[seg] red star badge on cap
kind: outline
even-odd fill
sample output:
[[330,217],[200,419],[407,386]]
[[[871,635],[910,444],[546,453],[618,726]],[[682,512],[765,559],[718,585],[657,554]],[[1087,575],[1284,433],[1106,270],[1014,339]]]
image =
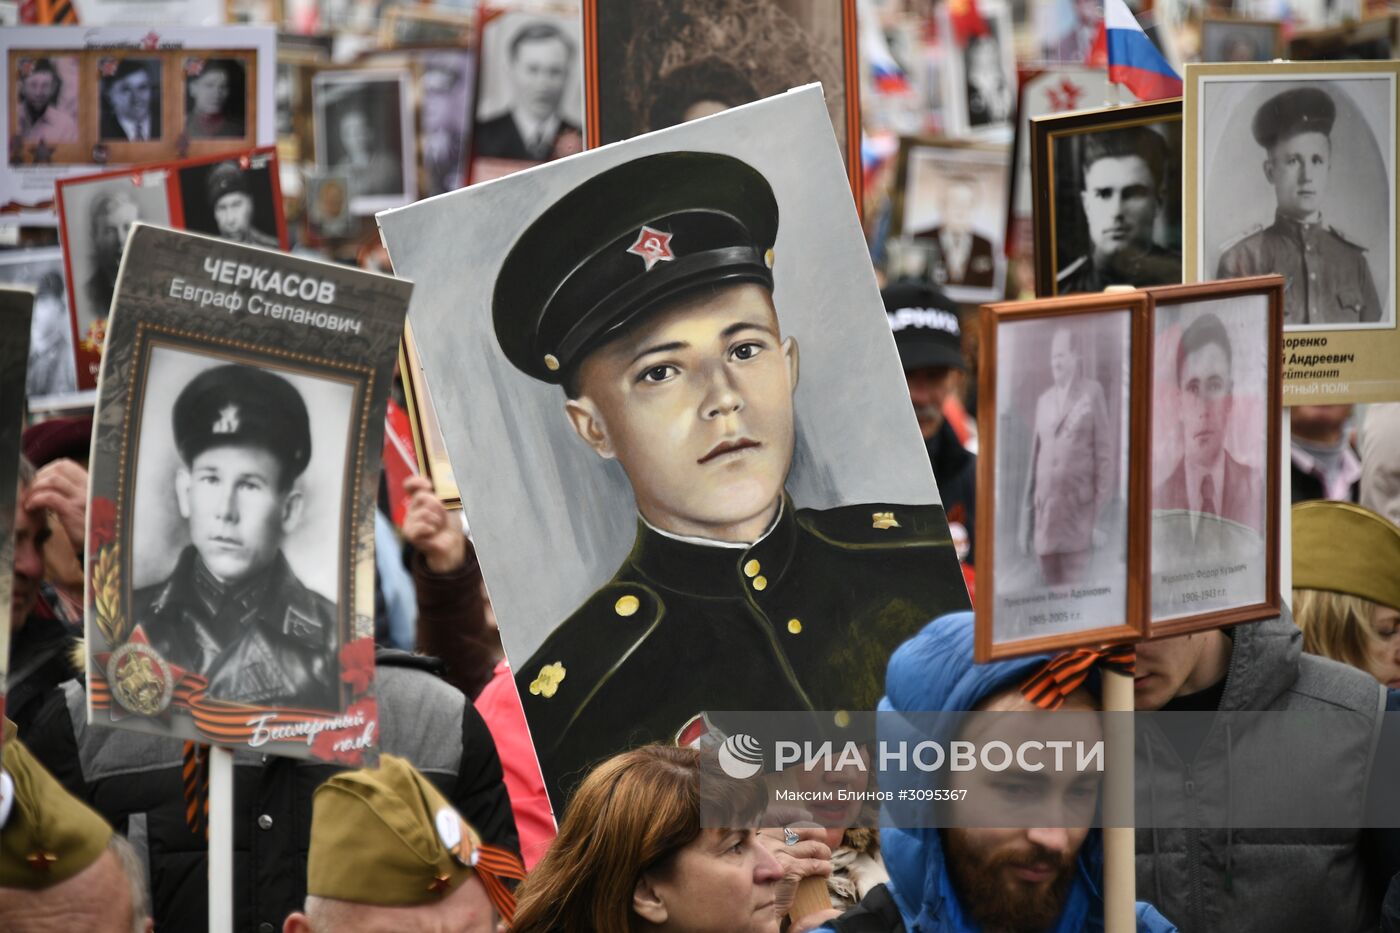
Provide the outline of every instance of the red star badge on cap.
[[637,239],[626,251],[644,259],[646,271],[650,271],[658,262],[672,261],[676,258],[669,245],[673,235],[644,225],[639,232]]

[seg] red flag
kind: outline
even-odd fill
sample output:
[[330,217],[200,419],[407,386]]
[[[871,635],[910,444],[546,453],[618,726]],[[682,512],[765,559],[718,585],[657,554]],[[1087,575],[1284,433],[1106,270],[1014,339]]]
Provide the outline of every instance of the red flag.
[[1106,25],[1101,21],[1095,38],[1085,58],[1085,66],[1100,68],[1106,68],[1108,63]]
[[948,0],[949,22],[957,46],[966,46],[971,38],[989,34],[988,24],[982,16],[975,0]]
[[404,480],[419,473],[410,421],[405,411],[390,398],[386,412],[383,460],[386,483],[389,495],[392,520],[397,527],[402,527],[408,501],[403,489]]

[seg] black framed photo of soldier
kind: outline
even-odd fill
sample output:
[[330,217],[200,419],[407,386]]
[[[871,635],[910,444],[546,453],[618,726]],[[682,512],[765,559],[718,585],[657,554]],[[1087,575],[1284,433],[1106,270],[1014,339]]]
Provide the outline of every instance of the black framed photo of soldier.
[[1017,83],[1014,43],[1014,29],[1010,4],[997,0],[977,4],[986,28],[960,42],[956,37],[946,4],[939,6],[939,35],[951,37],[942,57],[943,68],[942,81],[944,128],[949,136],[990,135],[1009,140],[1014,130]]
[[1284,51],[1282,20],[1261,20],[1207,15],[1202,18],[1200,29],[1200,62],[1267,62],[1282,56]]
[[845,158],[858,206],[861,202],[859,62],[856,0],[836,0],[815,4],[799,0],[706,0],[679,5],[665,0],[583,0],[583,32],[588,146],[594,147],[660,129],[744,103],[752,102],[808,82],[822,82],[835,133]]
[[965,302],[996,301],[1005,297],[1005,227],[1011,156],[1007,145],[939,139],[905,138],[901,140],[891,227],[899,237],[926,242],[936,257],[931,266],[932,278],[954,300]]
[[285,249],[288,245],[286,223],[283,213],[276,147],[183,162],[172,167],[178,191],[176,227],[220,237],[227,240],[274,249]]
[[1279,610],[1281,369],[1283,279],[1278,275],[1149,289],[1151,360],[1150,636],[1177,635],[1276,615]]
[[[873,710],[891,650],[930,619],[969,606],[951,538],[907,393],[820,87],[809,86],[381,215],[377,219],[396,272],[418,282],[414,318],[418,353],[453,464],[476,464],[460,490],[551,798],[559,809],[587,765],[641,741],[689,744],[726,730],[725,710]],[[451,245],[465,239],[481,246],[465,254]]]
[[577,13],[522,8],[518,9],[483,9],[479,31],[479,65],[469,177],[471,182],[486,180],[580,151],[583,146],[582,126],[584,114],[580,25]]
[[[17,542],[27,550],[30,572],[33,568],[35,549],[43,544],[35,538],[39,531],[28,516],[18,526],[16,521],[22,429],[24,424],[26,396],[26,373],[34,293],[28,289],[0,287],[0,597],[7,610],[0,617],[0,716],[4,715],[8,676],[12,615],[24,616],[36,595],[37,578],[27,573],[20,585],[25,590],[16,595],[14,568]],[[20,600],[25,604],[23,612],[18,608]]]
[[101,380],[91,465],[86,619],[90,722],[138,731],[353,765],[377,754],[377,707],[373,690],[373,516],[389,382],[411,285],[374,274],[253,248],[213,237],[137,225],[129,245],[143,260],[123,263],[102,366],[130,375]]
[[1400,63],[1392,62],[1315,62],[1188,65],[1185,83],[1185,207],[1184,270],[1187,282],[1276,273],[1284,276],[1284,398],[1287,405],[1380,401],[1400,394],[1400,331],[1396,327],[1397,281],[1397,140],[1400,136],[1397,102]]
[[31,407],[44,404],[52,397],[69,395],[77,391],[71,322],[65,282],[63,251],[60,247],[7,250],[0,252],[0,284],[31,289],[35,294],[28,351],[28,374],[23,392]]
[[1145,631],[1145,590],[1140,572],[1146,537],[1131,517],[1141,509],[1144,495],[1145,420],[1139,413],[1145,401],[1146,297],[1139,291],[983,305],[980,313],[978,513],[977,542],[977,658],[983,660],[1138,637]]
[[1035,231],[1035,291],[1040,297],[1099,292],[1114,284],[1138,287],[1180,284],[1182,243],[1181,178],[1182,128],[1180,99],[1051,115],[1031,119],[1032,212]]
[[411,75],[404,69],[340,69],[320,71],[313,76],[312,97],[317,169],[346,171],[351,180],[351,212],[360,216],[410,202],[417,197],[416,161],[414,157],[414,130]]

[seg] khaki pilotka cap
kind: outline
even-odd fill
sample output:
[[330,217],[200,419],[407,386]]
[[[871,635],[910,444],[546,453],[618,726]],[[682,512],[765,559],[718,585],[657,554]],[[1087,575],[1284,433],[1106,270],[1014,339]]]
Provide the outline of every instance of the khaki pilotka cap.
[[3,746],[0,761],[4,776],[0,778],[0,876],[0,887],[38,890],[64,882],[91,866],[105,851],[114,832],[108,823],[88,806],[70,794],[35,758],[18,739],[15,723],[5,719]]
[[1374,512],[1350,503],[1316,499],[1292,506],[1293,588],[1335,592],[1357,596],[1400,611],[1400,528]]
[[455,890],[476,870],[498,912],[508,920],[514,913],[514,897],[499,878],[524,878],[523,867],[513,853],[483,844],[478,833],[457,813],[435,786],[403,758],[381,754],[379,769],[342,772],[321,785],[314,793],[307,890],[309,895],[371,905],[401,907],[434,904]]

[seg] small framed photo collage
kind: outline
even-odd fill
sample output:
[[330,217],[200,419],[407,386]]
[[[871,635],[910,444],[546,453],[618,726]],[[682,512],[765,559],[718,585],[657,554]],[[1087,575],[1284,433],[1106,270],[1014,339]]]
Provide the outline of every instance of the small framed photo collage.
[[1283,279],[1274,275],[1203,284],[1117,291],[982,306],[980,324],[983,352],[998,362],[980,373],[977,559],[977,656],[985,660],[1067,647],[1175,635],[1268,617],[1278,612],[1279,476]]

